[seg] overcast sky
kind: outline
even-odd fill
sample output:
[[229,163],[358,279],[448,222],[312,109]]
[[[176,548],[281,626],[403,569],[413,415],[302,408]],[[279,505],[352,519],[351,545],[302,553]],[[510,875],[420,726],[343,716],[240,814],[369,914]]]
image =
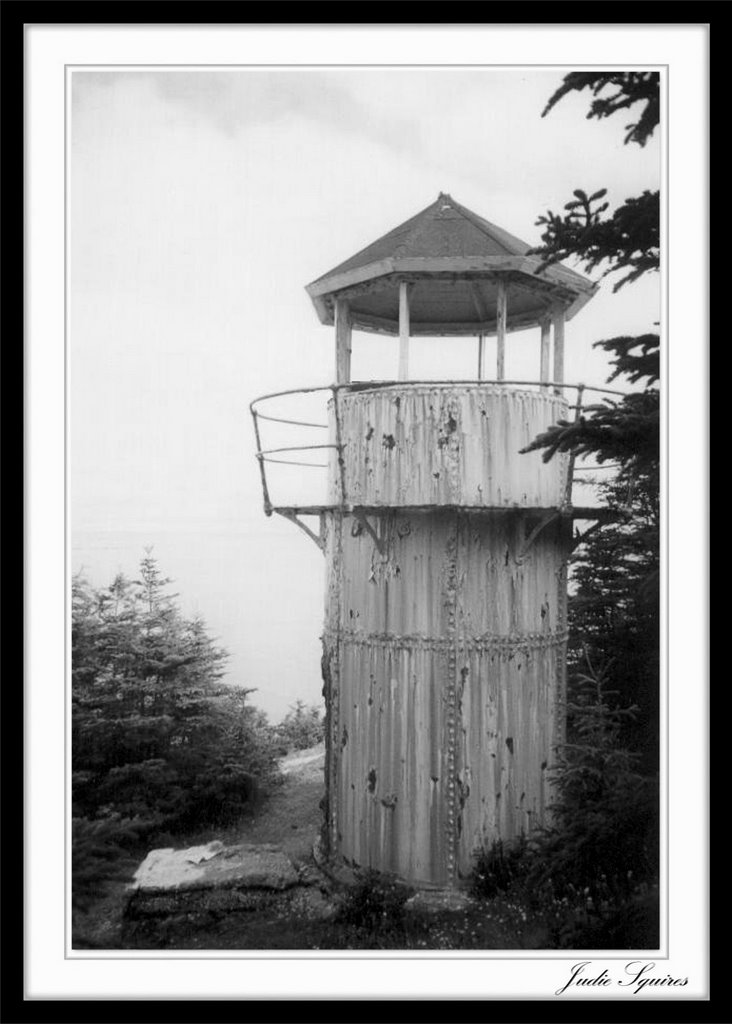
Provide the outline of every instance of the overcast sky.
[[[117,570],[133,576],[144,546],[152,546],[188,614],[198,613],[231,654],[229,680],[258,690],[252,700],[277,720],[297,698],[319,701],[324,566],[317,547],[285,520],[264,518],[248,403],[260,393],[330,382],[334,377],[332,329],[321,326],[303,286],[429,204],[442,192],[533,245],[539,241],[538,214],[566,203],[574,188],[608,188],[612,205],[659,183],[658,140],[641,149],[622,145],[627,112],[603,122],[586,121],[587,97],[568,97],[543,120],[540,112],[567,69],[320,69],[311,70],[75,71],[72,80],[70,215],[70,477],[73,569],[84,568],[93,583],[106,584]],[[613,296],[611,280],[567,327],[566,380],[602,384],[609,373],[604,357],[590,348],[596,339],[651,331],[659,317],[659,281],[650,275]],[[414,341],[410,370],[416,376],[474,377],[475,341],[465,339]],[[394,377],[398,361],[394,340],[358,334],[354,342],[354,378]],[[538,376],[538,329],[508,335],[508,376]],[[276,499],[315,500],[322,470],[282,471],[272,479]],[[267,443],[315,443],[321,439],[271,430]]]

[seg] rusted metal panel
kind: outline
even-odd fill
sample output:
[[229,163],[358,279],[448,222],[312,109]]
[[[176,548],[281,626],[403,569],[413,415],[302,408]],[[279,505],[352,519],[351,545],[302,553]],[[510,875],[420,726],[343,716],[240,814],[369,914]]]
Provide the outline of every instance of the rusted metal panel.
[[526,540],[531,528],[529,518],[521,513],[507,515],[471,513],[461,513],[458,558],[460,582],[457,598],[458,627],[461,635],[475,637],[485,635],[521,638],[528,635],[548,635],[563,627],[563,600],[560,596],[559,577],[565,561],[565,528],[560,521],[550,522],[537,536],[527,551]]
[[562,648],[562,638],[556,637],[554,644],[487,650],[466,651],[460,658],[460,733],[456,768],[459,797],[458,858],[460,876],[467,877],[474,866],[474,852],[498,839],[508,842],[544,823],[549,800],[547,770],[553,759],[552,744],[556,709],[554,685],[558,649]]
[[436,509],[433,513],[388,511],[365,522],[355,516],[332,513],[326,535],[329,585],[326,612],[326,646],[330,650],[329,807],[333,855],[364,867],[371,867],[418,884],[455,885],[470,873],[475,846],[500,838],[508,840],[544,820],[547,802],[546,771],[558,730],[558,687],[563,679],[565,635],[564,524],[549,523],[522,558],[527,530],[524,514],[483,513]]
[[[343,485],[347,504],[391,507],[432,506],[551,508],[563,503],[566,481],[567,459],[561,455],[544,465],[538,452],[518,454],[541,432],[568,415],[568,402],[553,394],[478,384],[455,386],[404,385],[341,392],[338,398],[339,424],[343,447],[343,475],[335,457],[331,460],[330,501],[339,502]],[[333,402],[329,412],[334,419]]]
[[561,673],[566,642],[565,526],[560,520],[547,524],[523,559],[516,555],[525,549],[526,515],[504,516],[470,513],[461,515],[457,559],[459,582],[457,593],[457,675],[459,731],[455,761],[456,785],[457,871],[466,877],[474,865],[474,850],[496,839],[511,840],[545,822],[548,799],[546,770],[552,761],[560,713],[556,681]]
[[329,535],[334,539],[342,522],[341,547],[331,538],[328,551],[341,550],[341,567],[330,561],[326,636],[337,650],[340,682],[337,701],[329,705],[333,811],[337,824],[332,852],[349,861],[423,884],[448,884],[447,844],[448,784],[445,690],[450,652],[444,641],[447,612],[440,577],[448,534],[455,531],[454,513],[408,517],[389,514],[375,521],[376,533],[383,542],[383,551],[355,517],[334,515]]
[[444,685],[446,654],[404,642],[347,637],[342,640],[343,689],[340,708],[337,794],[339,809],[338,845],[341,856],[353,863],[422,883],[443,884],[448,882],[445,835],[447,773],[442,690]]

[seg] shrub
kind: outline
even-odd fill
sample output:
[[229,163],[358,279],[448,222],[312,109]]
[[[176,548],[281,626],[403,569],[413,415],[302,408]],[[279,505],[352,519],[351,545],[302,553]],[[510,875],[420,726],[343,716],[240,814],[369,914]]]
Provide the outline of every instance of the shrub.
[[476,862],[471,881],[471,894],[479,899],[489,899],[501,892],[505,892],[515,884],[525,866],[527,849],[527,840],[523,836],[514,843],[507,846],[500,840],[494,840],[490,847],[479,850],[476,855]]
[[[119,574],[109,587],[96,591],[80,575],[74,578],[72,598],[72,756],[74,816],[93,822],[115,815],[149,830],[176,830],[227,823],[252,806],[260,786],[276,775],[276,752],[265,716],[247,703],[250,690],[220,684],[227,654],[210,639],[201,620],[183,617],[155,561],[148,552],[140,564],[140,579],[132,581]],[[114,828],[107,823],[98,830],[110,851]]]
[[548,884],[557,895],[561,896],[578,889],[584,890],[596,906],[624,899],[637,889],[638,883],[653,881],[658,871],[658,803],[657,780],[638,772],[640,756],[617,745],[626,718],[634,716],[635,708],[617,708],[610,703],[613,694],[605,690],[603,673],[596,674],[589,664],[589,671],[578,675],[573,682],[573,695],[568,707],[572,722],[572,741],[563,745],[558,763],[551,771],[558,796],[552,807],[553,825],[537,837],[528,879],[531,885],[542,886]]
[[275,738],[284,753],[295,750],[307,749],[321,743],[324,738],[324,721],[320,709],[315,705],[307,705],[301,700],[297,700],[280,724],[273,729]]
[[141,822],[133,819],[126,819],[114,814],[100,819],[74,818],[72,822],[72,903],[75,910],[85,910],[103,894],[107,884],[111,881],[129,876],[129,849],[137,844],[145,830]]
[[404,904],[413,891],[398,883],[392,883],[382,878],[378,872],[369,870],[348,892],[341,902],[338,912],[337,920],[341,924],[352,927],[376,940],[395,930],[399,931],[403,928],[404,914]]

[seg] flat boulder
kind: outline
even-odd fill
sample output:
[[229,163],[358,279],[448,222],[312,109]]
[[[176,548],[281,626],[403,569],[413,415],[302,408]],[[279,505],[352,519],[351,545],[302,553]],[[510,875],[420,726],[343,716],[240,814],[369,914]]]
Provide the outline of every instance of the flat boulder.
[[168,848],[151,851],[135,873],[131,889],[149,892],[166,892],[196,889],[225,888],[260,888],[274,890],[282,890],[299,883],[298,875],[291,861],[279,846],[271,844],[225,846],[217,840],[206,845],[179,850]]
[[227,846],[218,841],[204,845],[183,849],[164,848],[151,851],[137,870],[130,886],[130,895],[127,912],[146,916],[196,910],[254,909],[276,894],[299,884],[299,876],[291,861],[279,846],[268,844]]

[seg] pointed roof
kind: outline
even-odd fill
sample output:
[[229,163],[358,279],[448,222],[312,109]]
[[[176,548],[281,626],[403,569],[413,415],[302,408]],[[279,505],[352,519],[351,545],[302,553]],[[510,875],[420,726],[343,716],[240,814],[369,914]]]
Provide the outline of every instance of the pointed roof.
[[477,256],[525,255],[531,246],[457,203],[447,194],[441,192],[436,201],[423,210],[320,277],[318,281],[388,258],[412,257]]
[[[454,285],[456,275],[471,279],[472,297],[468,296],[459,311],[455,302],[448,303],[442,316],[435,309],[434,297],[420,331],[418,314],[415,325],[416,333],[471,333],[475,328],[488,327],[496,312],[491,307],[490,280],[502,275],[512,280],[514,293],[523,292],[523,298],[514,307],[514,327],[530,325],[546,314],[547,300],[564,305],[569,317],[592,296],[596,288],[590,280],[559,263],[540,271],[541,262],[538,257],[527,255],[531,247],[525,242],[458,203],[442,191],[435,202],[312,282],[307,288],[323,323],[332,323],[332,298],[335,293],[350,298],[350,293],[388,289],[399,275],[419,280],[451,277]],[[354,322],[368,330],[381,330],[390,332],[391,317],[385,305],[392,305],[382,295],[382,301],[360,299],[355,303]],[[526,292],[534,292],[533,302],[527,299]],[[538,301],[537,295],[543,292],[544,302]]]

